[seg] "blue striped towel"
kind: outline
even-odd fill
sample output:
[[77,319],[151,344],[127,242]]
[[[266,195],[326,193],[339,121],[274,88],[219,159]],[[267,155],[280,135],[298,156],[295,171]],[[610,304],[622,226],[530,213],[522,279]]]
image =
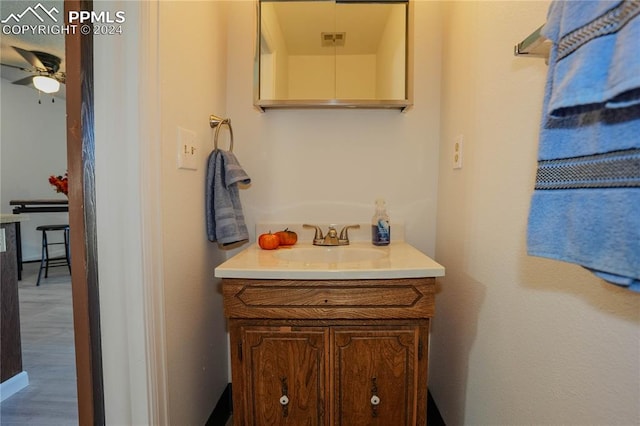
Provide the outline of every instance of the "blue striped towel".
[[530,207],[527,244],[529,254],[578,264],[587,268],[606,281],[640,292],[640,49],[640,1],[556,1],[551,4],[543,34],[553,42],[549,65],[540,138],[536,184]]

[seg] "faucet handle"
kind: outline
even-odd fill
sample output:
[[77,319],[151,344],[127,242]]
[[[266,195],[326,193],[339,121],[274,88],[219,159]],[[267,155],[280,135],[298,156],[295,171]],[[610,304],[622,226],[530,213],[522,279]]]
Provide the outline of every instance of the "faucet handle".
[[349,243],[348,230],[349,229],[351,228],[356,229],[360,228],[360,224],[356,224],[352,225],[347,225],[343,227],[340,233],[339,240],[346,242],[347,244]]
[[314,228],[315,230],[314,239],[314,243],[323,240],[324,238],[321,228],[317,225],[303,224],[303,228]]
[[323,241],[323,245],[327,245],[331,246],[338,245],[340,244],[337,231],[335,228],[335,225],[330,225],[329,224],[327,233]]

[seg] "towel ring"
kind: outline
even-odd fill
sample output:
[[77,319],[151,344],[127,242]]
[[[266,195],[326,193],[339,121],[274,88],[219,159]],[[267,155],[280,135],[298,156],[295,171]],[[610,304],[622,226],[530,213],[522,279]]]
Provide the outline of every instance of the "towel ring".
[[225,124],[228,128],[230,136],[230,142],[229,151],[232,152],[233,150],[233,131],[231,125],[230,118],[223,119],[214,115],[210,115],[210,127],[215,128],[214,139],[214,149],[218,149],[218,138],[220,130]]

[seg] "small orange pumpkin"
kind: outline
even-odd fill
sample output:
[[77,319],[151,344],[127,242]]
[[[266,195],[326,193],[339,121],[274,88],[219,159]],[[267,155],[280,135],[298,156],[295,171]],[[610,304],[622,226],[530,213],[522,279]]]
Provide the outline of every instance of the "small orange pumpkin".
[[269,250],[277,249],[280,245],[280,241],[278,235],[270,233],[261,234],[258,239],[258,244],[262,249]]
[[288,230],[288,228],[284,229],[286,230],[276,232],[275,236],[276,235],[277,235],[279,239],[280,245],[285,246],[292,245],[296,244],[298,238],[296,233],[293,231]]

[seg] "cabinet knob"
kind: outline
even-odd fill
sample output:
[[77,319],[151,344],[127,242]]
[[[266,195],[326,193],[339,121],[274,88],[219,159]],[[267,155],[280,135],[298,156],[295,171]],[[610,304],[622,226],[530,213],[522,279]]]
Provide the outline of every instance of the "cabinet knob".
[[288,405],[289,401],[288,394],[288,390],[287,377],[282,377],[280,378],[281,384],[281,391],[282,395],[279,400],[282,410],[282,416],[284,417],[288,417]]
[[372,395],[370,400],[371,406],[371,414],[374,418],[378,416],[378,406],[380,402],[380,399],[377,394],[378,392],[377,379],[378,378],[375,377],[371,378],[371,395]]

